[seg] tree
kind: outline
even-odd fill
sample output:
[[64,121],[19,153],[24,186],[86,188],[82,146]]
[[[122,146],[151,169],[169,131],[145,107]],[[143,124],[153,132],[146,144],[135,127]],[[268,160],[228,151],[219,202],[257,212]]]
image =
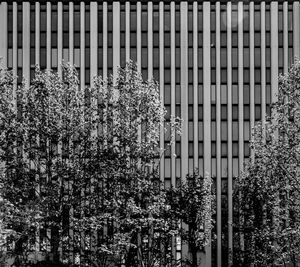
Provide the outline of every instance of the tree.
[[299,177],[300,163],[300,89],[300,63],[296,62],[285,75],[279,76],[279,86],[278,101],[272,105],[272,112],[266,123],[260,123],[255,127],[252,137],[251,147],[254,154],[254,160],[247,165],[246,170],[239,179],[236,189],[237,204],[236,211],[239,217],[239,223],[237,227],[242,235],[244,242],[244,248],[239,251],[239,258],[242,266],[256,266],[271,265],[298,266],[300,249],[300,212],[300,181]]
[[[160,156],[164,151],[158,147],[160,130],[165,128],[165,109],[160,98],[158,86],[153,80],[144,82],[134,63],[129,62],[124,69],[119,68],[117,75],[105,79],[95,77],[90,87],[80,88],[75,67],[63,63],[61,76],[52,71],[41,71],[38,67],[29,87],[25,81],[16,87],[15,78],[10,71],[2,70],[0,74],[0,132],[0,160],[3,164],[1,170],[0,183],[1,209],[0,218],[7,233],[3,238],[3,248],[9,246],[13,256],[22,266],[38,261],[38,250],[43,253],[41,258],[57,266],[61,263],[71,266],[108,266],[122,264],[126,266],[166,266],[174,263],[172,248],[174,237],[181,235],[180,216],[172,211],[166,192],[161,184],[158,169]],[[180,118],[171,118],[170,124],[171,130],[170,143],[175,142],[175,134],[180,133],[181,123]]]
[[13,230],[15,234],[10,236],[8,242],[13,245],[15,258],[22,265],[30,260],[29,253],[35,250],[40,250],[51,253],[53,262],[58,263],[60,255],[59,250],[63,245],[63,241],[69,238],[66,222],[70,208],[76,204],[76,194],[70,194],[72,182],[76,182],[83,171],[81,164],[87,143],[90,129],[86,126],[89,122],[87,115],[93,111],[92,107],[85,104],[85,92],[78,89],[78,80],[74,68],[64,64],[62,79],[55,72],[42,72],[37,67],[34,79],[29,88],[25,82],[15,88],[15,79],[9,71],[1,70],[1,114],[0,127],[1,131],[0,154],[2,164],[1,175],[2,219],[6,228]]
[[214,199],[215,197],[212,188],[212,181],[210,176],[206,175],[204,178],[199,176],[199,175],[196,169],[193,174],[186,177],[186,181],[181,183],[178,187],[167,190],[167,202],[170,206],[170,215],[175,221],[178,220],[183,224],[180,235],[181,242],[189,246],[189,255],[184,255],[183,263],[187,266],[195,267],[199,266],[198,253],[210,242],[213,225],[212,216],[214,213]]

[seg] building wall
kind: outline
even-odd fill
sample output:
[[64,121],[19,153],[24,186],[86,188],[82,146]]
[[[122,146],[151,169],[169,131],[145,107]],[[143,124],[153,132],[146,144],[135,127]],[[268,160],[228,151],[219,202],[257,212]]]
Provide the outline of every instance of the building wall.
[[[12,68],[17,75],[29,79],[33,74],[35,64],[60,71],[60,60],[68,61],[77,66],[82,86],[89,85],[94,75],[101,75],[105,77],[116,72],[116,66],[124,66],[126,61],[130,59],[136,61],[145,79],[153,76],[160,84],[160,92],[168,111],[166,127],[170,130],[169,121],[172,116],[181,116],[183,120],[183,133],[163,156],[160,171],[166,186],[175,185],[177,179],[183,178],[197,167],[201,175],[209,174],[214,177],[217,195],[216,242],[206,248],[205,266],[227,266],[230,261],[229,252],[237,245],[233,229],[232,194],[234,179],[243,168],[244,160],[252,159],[249,147],[250,132],[256,121],[263,120],[270,111],[270,103],[276,99],[278,74],[287,71],[295,56],[300,56],[300,12],[299,1],[224,1],[220,2],[200,1],[158,1],[148,2],[120,1],[97,2],[89,1],[61,2],[57,1],[5,2],[0,3],[0,54],[3,58],[2,65]],[[161,132],[161,145],[163,148],[170,137],[170,131],[166,133]],[[179,245],[178,254],[182,251]]]

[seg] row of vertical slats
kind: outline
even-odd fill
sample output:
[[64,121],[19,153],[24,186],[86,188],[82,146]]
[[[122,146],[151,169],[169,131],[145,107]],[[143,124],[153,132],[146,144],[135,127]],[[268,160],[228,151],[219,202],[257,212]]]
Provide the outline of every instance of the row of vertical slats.
[[[159,77],[160,91],[160,95],[163,102],[164,98],[164,24],[160,22],[159,29],[159,53],[160,57],[159,62]],[[163,153],[161,156],[160,171],[160,173],[161,181],[164,182],[165,162],[165,158]],[[160,1],[159,6],[159,21],[164,21],[164,3]],[[164,148],[164,127],[162,126],[160,130],[160,148]]]
[[221,259],[222,253],[221,255],[222,247],[222,241],[220,237],[222,235],[221,214],[221,126],[221,87],[220,64],[220,3],[216,3],[216,46],[215,44],[216,50],[216,172],[216,176],[217,204],[216,206],[217,210],[217,262],[218,266],[221,266],[222,258]]
[[[198,58],[198,43],[203,42],[203,119],[203,142],[204,146],[203,167],[200,174],[212,173],[211,164],[211,79],[211,66],[210,13],[212,4],[208,1],[201,3],[203,7],[203,40],[198,39],[198,8],[200,4],[195,1],[193,5],[193,47],[194,59]],[[183,134],[181,138],[181,156],[180,161],[181,169],[180,176],[184,179],[189,170],[188,151],[188,137],[189,133],[188,124],[188,2],[180,2],[180,34],[181,116],[183,120]],[[35,5],[35,63],[40,64],[40,14],[41,4],[37,2],[33,4],[28,2],[18,4],[14,1],[12,5],[13,15],[13,36],[12,59],[13,73],[17,75],[18,60],[17,25],[21,22],[17,20],[18,5],[22,5],[23,16],[22,21],[22,50],[22,69],[24,77],[29,81],[30,75],[30,12],[30,6]],[[221,252],[222,245],[221,240],[222,231],[221,214],[221,181],[222,176],[221,143],[221,66],[220,45],[221,3],[216,2],[216,104],[216,169],[217,209],[217,267],[221,266],[222,257]],[[90,81],[98,72],[98,47],[103,46],[103,77],[107,77],[108,73],[107,57],[108,47],[108,31],[107,16],[109,3],[105,2],[101,3],[94,1],[90,3],[90,69]],[[227,119],[228,153],[226,158],[228,167],[227,171],[228,175],[228,248],[233,249],[233,233],[232,222],[233,218],[232,201],[233,179],[232,130],[232,76],[231,55],[232,49],[231,38],[231,15],[232,3],[228,2],[226,7],[227,13],[227,100]],[[247,134],[244,129],[243,78],[244,63],[243,58],[243,23],[238,23],[238,97],[239,157],[238,162],[239,170],[243,170],[244,160],[244,138]],[[271,100],[276,101],[278,90],[278,1],[272,1],[270,5],[271,19]],[[266,112],[266,40],[265,36],[266,28],[266,2],[260,2],[261,34],[261,60],[260,64],[261,76],[261,117],[264,123]],[[249,2],[250,40],[250,126],[253,127],[255,122],[255,104],[254,39],[254,2]],[[193,162],[194,168],[199,166],[198,138],[200,134],[198,126],[198,60],[193,60],[193,137],[194,157]],[[176,56],[175,37],[175,2],[170,2],[171,26],[171,114],[175,116],[176,101],[175,94],[175,60]],[[112,2],[113,20],[113,74],[120,62],[120,2]],[[0,54],[3,58],[1,64],[7,66],[8,37],[7,33],[8,9],[8,3],[3,1],[0,5]],[[83,87],[88,77],[85,77],[85,18],[86,4],[82,1],[80,5],[80,70],[81,86]],[[148,77],[153,76],[153,3],[148,1]],[[300,56],[300,3],[296,0],[293,4],[293,47],[295,56]],[[159,73],[160,93],[163,100],[164,98],[164,23],[159,24]],[[283,44],[284,73],[288,70],[288,4],[286,0],[283,4]],[[57,2],[58,25],[57,62],[63,60],[63,34],[62,30],[63,18],[63,2]],[[74,2],[69,2],[69,47],[68,62],[74,64]],[[47,15],[46,54],[46,68],[51,69],[51,12],[52,4],[47,1],[46,8]],[[141,29],[142,3],[137,1],[137,62],[140,69],[142,60]],[[125,42],[126,60],[130,60],[130,8],[132,4],[128,0],[125,4],[126,37]],[[103,38],[102,45],[98,43],[98,5],[103,5]],[[177,160],[172,156],[171,161],[171,184],[176,185],[176,168]],[[245,3],[238,1],[238,21],[242,22]],[[165,172],[165,157],[161,156],[160,173],[163,181]],[[159,15],[160,21],[164,21],[164,4],[162,0],[159,4]],[[208,245],[206,249],[206,266],[210,266],[211,249]],[[160,146],[164,148],[164,134],[161,128],[160,141]],[[175,143],[171,148],[171,155],[175,154]],[[61,68],[58,64],[58,72],[61,73]],[[17,82],[14,87],[16,90]]]
[[[231,56],[231,2],[228,2],[227,5],[227,114],[228,126],[227,131],[228,141],[227,148],[228,156],[227,154],[228,160],[228,207],[232,207],[232,194],[233,190],[232,185],[232,177],[233,179],[232,170],[232,76],[231,69],[232,71]],[[228,208],[228,250],[233,252],[233,238],[232,240],[233,231],[232,227],[233,221],[233,212],[232,208]],[[229,259],[229,267],[232,263]]]
[[[175,3],[171,1],[170,6],[171,20],[170,25],[171,37],[171,117],[175,117],[175,109],[176,105],[175,98]],[[175,157],[172,156],[173,155],[175,154],[175,143],[171,143],[171,181],[172,186],[175,186],[176,171],[175,164]],[[174,135],[174,129],[173,131],[172,135],[173,133]]]
[[[211,45],[210,38],[210,2],[204,2],[203,5],[203,66],[203,134],[203,138],[204,164],[203,162],[204,175],[210,175],[211,171],[211,114],[210,109],[211,101],[210,88],[211,84],[210,73],[210,49]],[[205,262],[205,267],[211,267],[211,246],[210,242],[205,248],[205,255],[206,253]]]

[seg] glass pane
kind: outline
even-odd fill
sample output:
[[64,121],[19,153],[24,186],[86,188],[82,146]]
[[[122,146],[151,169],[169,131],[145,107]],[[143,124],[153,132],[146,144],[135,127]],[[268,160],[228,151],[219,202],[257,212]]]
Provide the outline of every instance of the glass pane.
[[255,69],[255,74],[254,72],[255,76],[255,83],[260,83],[261,81],[261,73],[260,69]]
[[268,9],[265,14],[265,23],[266,31],[270,31],[270,20],[271,22],[270,16],[270,12]]
[[255,32],[254,35],[254,43],[255,47],[259,47],[261,43],[261,37],[260,32]]
[[248,83],[249,85],[250,81],[250,70],[248,69],[244,69],[244,73],[243,77],[244,79],[244,83]]
[[68,32],[64,32],[63,35],[63,47],[65,48],[69,47],[69,36]]
[[169,159],[165,159],[165,176],[166,178],[170,178],[171,176],[171,160]]
[[232,122],[232,140],[234,141],[238,141],[238,133],[239,135],[238,128],[238,122]]
[[131,32],[130,35],[130,46],[132,47],[136,47],[137,41],[136,33],[135,32]]
[[143,47],[147,47],[148,43],[147,44],[148,40],[148,33],[142,32],[141,41],[142,48]]
[[248,48],[244,48],[243,54],[243,58],[244,62],[243,61],[244,67],[250,67],[250,49]]
[[170,68],[171,66],[171,49],[169,48],[165,48],[164,51],[164,64],[166,68]]
[[41,33],[40,36],[40,44],[41,48],[44,47],[46,47],[46,41],[47,37],[46,39],[46,33]]
[[160,26],[159,21],[159,13],[158,11],[154,11],[153,14],[153,29],[154,31],[158,31],[159,29],[159,24]]
[[211,85],[211,102],[214,103],[216,102],[216,86],[215,85]]
[[142,68],[147,68],[148,66],[148,53],[147,48],[142,48],[142,52],[141,61]]
[[22,67],[23,55],[23,50],[19,48],[17,51],[17,65],[20,69]]
[[255,48],[254,53],[254,66],[256,67],[260,67],[261,59],[261,49],[259,48]]
[[221,47],[227,47],[227,36],[226,32],[224,32],[226,33],[222,32],[220,38],[221,43]]
[[216,122],[212,121],[211,124],[211,139],[212,141],[216,141]]
[[80,33],[74,33],[74,47],[80,47]]
[[261,86],[256,84],[255,87],[255,104],[260,104],[261,102]]
[[193,60],[194,56],[193,52],[193,48],[189,48],[188,51],[188,66],[189,68],[193,68]]
[[193,88],[194,90],[193,85],[189,85],[188,88],[188,102],[189,104],[193,104],[194,100],[193,93]]
[[164,103],[167,104],[171,104],[171,86],[169,85],[165,85],[164,88]]
[[271,49],[270,48],[266,48],[266,67],[271,67]]
[[199,122],[198,125],[198,135],[199,133],[198,138],[199,141],[203,141],[203,122]]
[[46,66],[46,48],[41,48],[40,51],[40,64],[41,68],[45,68]]
[[154,31],[153,36],[153,45],[154,47],[158,47],[159,45],[159,33],[155,33]]
[[250,123],[249,121],[245,121],[244,124],[244,140],[249,140],[250,136]]
[[238,157],[239,155],[239,153],[238,142],[233,142],[232,151],[233,157]]
[[80,49],[79,48],[75,48],[74,51],[74,64],[78,66],[79,68],[80,64]]
[[238,45],[238,34],[236,33],[232,33],[232,47],[237,47]]
[[232,104],[238,104],[238,85],[232,85]]
[[233,48],[232,51],[232,66],[233,68],[238,67],[238,48]]
[[227,82],[227,69],[223,68],[225,69],[221,69],[221,82],[222,84],[226,84]]
[[198,119],[199,121],[203,121],[203,105],[198,105]]
[[148,16],[147,12],[143,11],[142,10],[141,18],[142,16],[141,21],[142,32],[143,31],[147,31],[148,23]]
[[221,140],[223,141],[227,141],[227,122],[222,121],[221,124]]
[[[214,104],[212,105],[211,106],[211,120],[214,121],[216,120],[216,105]],[[202,116],[204,115],[202,114],[201,114]]]
[[[222,158],[221,161],[221,174],[222,178],[226,178],[227,176],[228,163],[227,158]],[[227,186],[224,186],[228,184],[227,183],[226,179],[223,183],[223,181],[222,179],[223,184],[226,184],[222,186],[223,189],[222,190],[223,193],[226,189],[226,193],[227,191]],[[226,183],[224,183],[225,181]]]
[[238,112],[239,114],[238,109],[238,105],[233,105],[232,108],[232,120],[238,120]]
[[51,59],[52,65],[52,67],[57,67],[58,66],[58,62],[56,61],[58,61],[57,54],[57,49],[52,49],[51,51],[52,57],[52,61]]
[[237,69],[232,69],[232,83],[234,84],[238,84],[238,69],[236,68]]
[[227,151],[227,142],[222,142],[221,145],[221,155],[222,157],[226,157],[228,152]]
[[[203,55],[202,52],[203,54],[203,49],[201,48],[199,48],[198,51],[198,67],[201,68],[203,67]],[[213,62],[210,63],[213,64]]]
[[227,48],[221,48],[221,68],[226,68],[227,66]]
[[180,104],[181,102],[181,88],[180,84],[176,84],[175,87],[175,100],[176,104]]
[[193,122],[189,121],[191,122],[188,122],[188,139],[189,141],[193,141],[194,140],[193,133]]
[[216,157],[216,142],[211,142],[211,155],[212,157]]
[[164,16],[164,27],[165,31],[170,31],[170,13],[169,11],[165,11]]
[[255,11],[254,14],[254,30],[256,31],[260,31],[260,13],[259,11]]
[[250,106],[248,105],[244,105],[244,120],[250,120]]
[[165,83],[170,83],[171,81],[171,73],[170,69],[165,69],[164,73]]
[[227,120],[227,105],[222,105],[221,108],[221,120]]
[[69,59],[69,49],[65,49],[67,48],[63,49],[63,57],[64,61],[67,61],[68,63]]
[[203,157],[203,142],[199,142],[198,145],[198,149],[199,157]]
[[159,48],[154,48],[153,51],[153,66],[154,68],[158,68],[159,66]]
[[249,157],[250,155],[250,151],[249,142],[244,142],[244,155],[245,157]]
[[176,158],[175,160],[176,164],[176,177],[180,177],[181,173],[180,174],[181,168],[180,169],[181,165],[180,162],[181,164],[180,159],[180,158]]
[[234,158],[232,162],[233,166],[233,173],[232,173],[234,177],[236,177],[240,174],[238,173],[239,171],[238,159],[237,158]]
[[221,85],[221,104],[227,104],[227,85]]
[[181,146],[180,142],[176,142],[175,147],[175,152],[176,156],[180,157],[181,155]]
[[256,105],[255,108],[255,120],[261,120],[261,106],[260,105]]

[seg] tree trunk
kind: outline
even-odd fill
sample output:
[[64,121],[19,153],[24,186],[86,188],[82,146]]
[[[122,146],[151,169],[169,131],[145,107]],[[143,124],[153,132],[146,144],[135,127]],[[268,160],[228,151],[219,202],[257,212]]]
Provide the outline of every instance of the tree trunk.
[[53,226],[51,230],[51,243],[53,259],[52,262],[58,265],[60,263],[59,246],[59,239],[60,241],[59,231],[58,227]]
[[197,267],[197,253],[198,251],[195,238],[195,233],[196,225],[192,224],[190,224],[189,229],[190,251],[191,255],[191,267]]

